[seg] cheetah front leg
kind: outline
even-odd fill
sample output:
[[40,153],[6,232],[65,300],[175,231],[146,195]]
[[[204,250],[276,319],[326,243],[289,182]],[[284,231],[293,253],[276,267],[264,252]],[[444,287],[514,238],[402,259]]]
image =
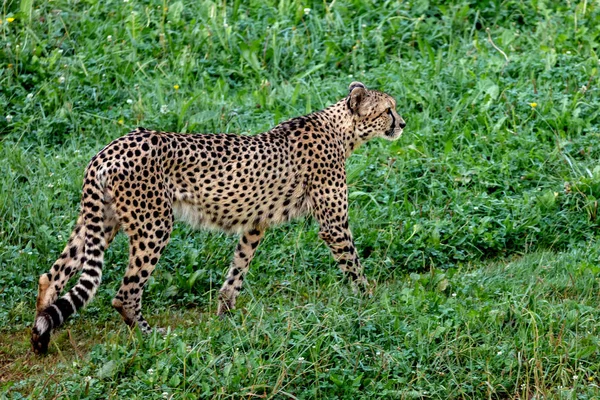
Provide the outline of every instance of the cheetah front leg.
[[236,298],[241,289],[244,278],[249,268],[249,265],[253,258],[257,247],[264,235],[264,230],[260,229],[253,229],[243,233],[237,246],[231,267],[228,272],[227,277],[219,293],[219,303],[217,315],[221,316],[233,309],[235,305]]
[[355,283],[365,287],[367,286],[368,282],[363,273],[363,269],[359,260],[348,223],[348,213],[347,192],[345,183],[337,189],[321,190],[315,188],[316,191],[312,194],[315,206],[313,213],[320,225],[319,237],[328,245],[340,269]]
[[347,221],[345,226],[340,224],[333,225],[327,224],[321,224],[321,229],[319,233],[319,237],[326,242],[338,264],[339,268],[354,282],[366,287],[368,282],[363,273],[363,269],[358,257],[351,233],[347,226]]

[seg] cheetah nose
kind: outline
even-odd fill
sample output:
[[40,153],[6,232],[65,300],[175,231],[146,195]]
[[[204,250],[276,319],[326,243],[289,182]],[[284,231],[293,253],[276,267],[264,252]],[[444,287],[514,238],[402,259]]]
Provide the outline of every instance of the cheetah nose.
[[400,123],[399,121],[399,125],[401,129],[404,129],[406,125],[405,121],[401,121]]

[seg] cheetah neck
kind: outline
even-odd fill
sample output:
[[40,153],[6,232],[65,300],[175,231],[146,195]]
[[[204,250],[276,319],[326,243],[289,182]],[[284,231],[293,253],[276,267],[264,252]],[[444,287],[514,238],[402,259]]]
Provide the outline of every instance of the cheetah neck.
[[332,131],[341,141],[343,145],[346,159],[357,149],[358,149],[363,142],[355,132],[354,125],[354,117],[347,106],[346,99],[342,99],[337,103],[321,111],[322,114],[329,123]]

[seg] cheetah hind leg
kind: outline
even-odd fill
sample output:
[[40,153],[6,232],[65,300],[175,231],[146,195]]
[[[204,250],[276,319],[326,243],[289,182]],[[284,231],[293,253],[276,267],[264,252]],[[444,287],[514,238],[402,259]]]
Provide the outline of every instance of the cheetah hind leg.
[[[169,240],[172,223],[168,222],[166,229],[153,232],[148,232],[142,237],[136,234],[130,235],[129,252],[129,265],[120,287],[115,297],[112,301],[112,305],[120,314],[127,325],[133,328],[137,325],[144,334],[148,334],[152,332],[152,328],[143,316],[141,312],[143,289],[155,267],[163,251]],[[159,333],[163,334],[167,331],[162,328],[155,328]],[[165,221],[171,221],[169,218]]]

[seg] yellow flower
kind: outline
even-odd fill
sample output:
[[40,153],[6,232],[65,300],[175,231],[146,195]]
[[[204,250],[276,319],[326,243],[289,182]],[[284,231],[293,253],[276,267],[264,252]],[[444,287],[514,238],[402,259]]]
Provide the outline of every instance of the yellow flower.
[[8,23],[9,22],[10,23],[14,21],[16,19],[12,17],[10,17],[6,19]]
[[118,122],[119,125],[123,125],[124,124],[124,120],[123,119],[119,119]]
[[537,107],[537,103],[535,102],[533,102],[531,103],[528,104],[533,108],[536,108]]
[[176,84],[172,87],[176,90],[179,90],[180,86]]

